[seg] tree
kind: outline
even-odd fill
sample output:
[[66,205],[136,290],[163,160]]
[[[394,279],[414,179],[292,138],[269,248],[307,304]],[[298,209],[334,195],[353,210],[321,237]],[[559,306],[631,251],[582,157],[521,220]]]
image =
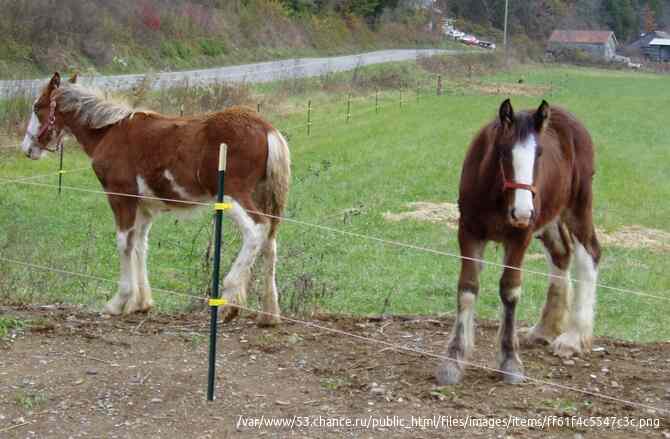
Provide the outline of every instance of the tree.
[[643,28],[645,33],[654,31],[656,28],[656,21],[654,12],[649,4],[646,4],[642,12]]
[[605,14],[605,22],[615,33],[620,41],[625,41],[632,35],[636,34],[638,29],[637,22],[637,17],[631,0],[605,0],[603,4],[603,11]]

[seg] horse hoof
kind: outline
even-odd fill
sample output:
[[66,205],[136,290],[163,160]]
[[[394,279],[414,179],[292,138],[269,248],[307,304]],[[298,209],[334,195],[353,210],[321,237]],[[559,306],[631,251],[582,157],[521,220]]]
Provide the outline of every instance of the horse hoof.
[[148,314],[151,310],[153,307],[153,305],[146,304],[144,305],[143,305],[135,312],[143,314]]
[[281,322],[281,317],[277,314],[271,314],[261,313],[263,314],[258,314],[257,319],[257,325],[260,327],[270,327],[279,325]]
[[464,373],[464,369],[462,365],[456,362],[449,360],[445,360],[438,368],[435,373],[436,380],[439,385],[453,385],[461,383],[463,379]]
[[142,303],[137,311],[137,312],[142,313],[147,313],[152,309],[154,305],[154,301],[152,300],[147,300]]
[[522,338],[524,344],[529,346],[536,345],[540,345],[545,346],[551,344],[556,337],[545,333],[542,329],[535,326],[528,329]]
[[516,359],[508,359],[502,364],[500,368],[503,373],[503,382],[506,384],[511,384],[513,385],[522,383],[525,379],[522,363]]
[[583,351],[589,348],[591,343],[589,337],[585,337],[573,332],[567,332],[560,335],[551,345],[552,350],[555,355],[561,358],[568,358],[581,355]]
[[110,303],[107,303],[104,307],[102,311],[102,314],[110,315],[113,316],[117,316],[122,314],[122,308]]
[[142,307],[139,303],[135,302],[128,301],[125,305],[123,310],[123,314],[126,315],[130,315],[142,311]]

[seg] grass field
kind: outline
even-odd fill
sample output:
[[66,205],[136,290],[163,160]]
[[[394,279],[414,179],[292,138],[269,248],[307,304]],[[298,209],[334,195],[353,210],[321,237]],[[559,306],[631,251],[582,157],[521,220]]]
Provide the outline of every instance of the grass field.
[[[287,218],[458,254],[455,232],[442,224],[411,221],[387,222],[382,214],[407,210],[406,204],[415,201],[456,202],[462,158],[474,132],[494,115],[503,97],[479,92],[479,88],[448,88],[446,96],[407,94],[402,109],[395,94],[384,94],[382,111],[374,113],[374,99],[358,98],[352,105],[352,122],[344,124],[343,96],[332,96],[331,105],[321,101],[314,109],[312,138],[304,131],[305,113],[297,113],[272,121],[286,132],[292,149],[294,179]],[[570,108],[588,126],[598,147],[595,186],[595,219],[598,227],[609,233],[631,225],[670,231],[670,130],[667,106],[670,96],[667,77],[592,69],[520,67],[509,72],[483,78],[484,85],[516,84],[521,76],[527,89],[537,86],[549,102]],[[454,311],[456,283],[460,264],[456,258],[392,246],[286,222],[280,232],[279,283],[284,311],[301,313],[316,310],[346,313],[442,314]],[[103,196],[70,191],[58,196],[54,188],[0,183],[0,256],[115,280],[118,272],[112,216]],[[670,330],[663,319],[670,311],[670,283],[666,252],[607,245],[604,249],[600,283],[664,297],[660,300],[599,287],[596,326],[597,334],[639,341],[670,339]],[[210,234],[211,214],[203,211],[188,221],[165,215],[156,222],[152,232],[149,268],[153,286],[201,296],[209,283],[204,256]],[[0,261],[0,303],[80,303],[97,309],[115,291],[115,284],[31,269]],[[58,163],[54,156],[40,162],[29,161],[15,151],[0,154],[0,178],[11,178],[56,172]],[[543,303],[547,278],[526,273],[518,318],[534,322]],[[500,270],[491,266],[484,271],[478,314],[495,319],[499,306],[497,287]],[[190,308],[189,300],[156,292],[158,311],[177,312]],[[99,189],[91,170],[65,175],[65,185]],[[241,241],[226,221],[225,264],[229,264]],[[66,154],[66,170],[86,167],[89,160],[72,145]],[[542,96],[513,96],[514,108],[537,107]],[[489,244],[485,259],[500,262],[503,249]],[[532,259],[525,264],[528,269],[546,272],[545,261]],[[32,181],[54,185],[56,176]],[[542,253],[535,242],[530,253]]]

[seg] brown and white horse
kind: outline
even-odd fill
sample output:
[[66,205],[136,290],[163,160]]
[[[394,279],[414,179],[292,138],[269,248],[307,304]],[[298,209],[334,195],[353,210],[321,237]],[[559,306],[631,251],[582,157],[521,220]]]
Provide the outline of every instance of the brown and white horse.
[[[244,304],[251,267],[261,251],[265,261],[265,290],[262,300],[263,311],[270,314],[259,314],[259,324],[275,324],[279,322],[278,295],[275,278],[277,251],[276,239],[280,216],[287,202],[290,179],[290,155],[287,143],[278,131],[252,111],[242,108],[231,108],[222,112],[194,117],[169,117],[146,111],[134,110],[126,105],[103,98],[97,93],[76,83],[76,77],[62,84],[57,72],[36,100],[22,147],[28,158],[39,159],[61,141],[65,132],[74,136],[91,159],[93,168],[108,197],[116,222],[118,247],[121,263],[119,291],[105,306],[104,312],[114,315],[148,311],[153,304],[146,266],[148,237],[153,219],[162,211],[182,211],[194,205],[179,202],[215,200],[217,189],[218,150],[221,143],[228,144],[225,198],[233,206],[227,213],[243,233],[243,242],[241,250],[224,280],[222,295],[232,303]],[[230,307],[225,310],[227,319],[236,316],[238,308]],[[163,201],[154,198],[177,200]]]
[[[463,165],[459,197],[460,218],[458,237],[463,259],[458,287],[458,312],[447,350],[448,358],[437,370],[436,377],[440,384],[452,384],[462,381],[464,365],[474,345],[474,310],[479,288],[480,263],[487,240],[502,242],[504,249],[504,270],[500,283],[500,293],[503,309],[499,333],[500,349],[497,362],[506,382],[517,383],[523,379],[523,366],[518,354],[518,340],[515,329],[515,309],[520,296],[522,276],[521,267],[526,250],[534,236],[538,237],[544,246],[551,274],[547,298],[539,322],[529,332],[529,340],[550,343],[555,355],[567,357],[590,349],[593,325],[596,287],[600,250],[592,219],[592,180],[594,173],[594,145],[585,127],[568,111],[548,105],[544,100],[537,110],[515,113],[508,98],[499,108],[499,116],[480,130],[471,144]],[[569,274],[573,254],[575,262],[576,288],[573,296]]]

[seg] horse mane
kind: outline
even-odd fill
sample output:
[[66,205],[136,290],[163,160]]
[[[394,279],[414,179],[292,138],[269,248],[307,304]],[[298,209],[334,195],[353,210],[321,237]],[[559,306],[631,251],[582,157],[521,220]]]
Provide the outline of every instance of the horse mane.
[[65,82],[55,91],[58,107],[61,112],[73,112],[80,123],[93,129],[98,129],[115,124],[138,111],[134,109],[125,101],[118,99],[105,97],[101,91],[85,87],[78,84],[73,84]]

